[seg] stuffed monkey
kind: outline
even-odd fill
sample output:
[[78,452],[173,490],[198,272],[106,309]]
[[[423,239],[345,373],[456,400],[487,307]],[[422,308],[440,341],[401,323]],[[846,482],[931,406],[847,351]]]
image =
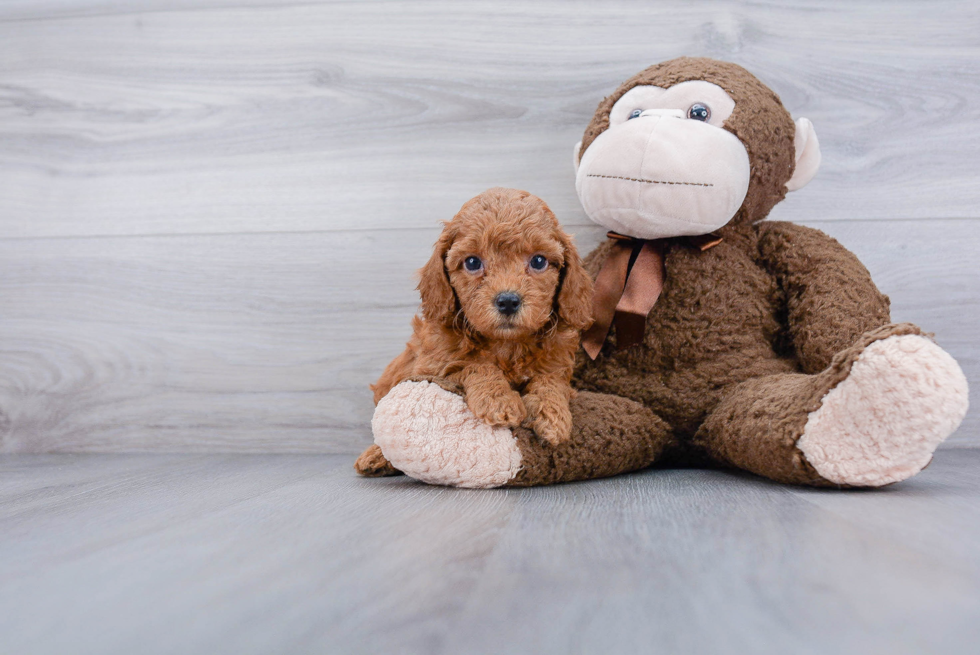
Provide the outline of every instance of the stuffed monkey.
[[927,465],[936,447],[957,428],[967,411],[967,382],[956,361],[915,325],[890,322],[889,303],[856,257],[821,231],[789,223],[763,221],[774,205],[815,176],[820,160],[818,140],[808,119],[793,120],[775,93],[739,65],[700,58],[680,58],[652,66],[628,80],[600,104],[575,151],[576,189],[587,215],[611,233],[584,261],[596,283],[593,326],[585,332],[574,375],[573,430],[569,440],[553,446],[526,429],[488,426],[470,413],[458,388],[438,378],[403,381],[378,403],[372,424],[376,442],[355,465],[364,476],[402,472],[425,482],[466,487],[526,486],[602,477],[659,464],[716,465],[740,468],[779,482],[832,487],[877,487],[909,478]]

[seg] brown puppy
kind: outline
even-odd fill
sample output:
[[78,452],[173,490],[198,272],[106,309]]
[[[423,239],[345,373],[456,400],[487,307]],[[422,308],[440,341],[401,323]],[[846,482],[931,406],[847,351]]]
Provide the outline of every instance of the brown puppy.
[[404,352],[389,364],[373,389],[376,404],[392,387],[410,377],[438,375],[461,385],[471,412],[493,425],[515,427],[525,423],[552,445],[568,440],[571,428],[570,383],[580,331],[590,325],[592,283],[570,238],[545,203],[527,192],[495,187],[468,201],[451,221],[447,222],[428,263],[420,271],[421,316],[413,317],[413,334]]

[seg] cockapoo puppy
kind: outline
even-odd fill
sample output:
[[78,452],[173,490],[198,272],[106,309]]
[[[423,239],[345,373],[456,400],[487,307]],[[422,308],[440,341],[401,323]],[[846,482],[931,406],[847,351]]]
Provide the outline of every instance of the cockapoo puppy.
[[[405,351],[389,364],[373,388],[375,404],[398,383],[412,377],[439,376],[461,385],[471,412],[495,426],[515,427],[524,424],[553,445],[568,439],[571,431],[570,382],[580,331],[591,325],[592,282],[569,235],[562,230],[552,210],[539,198],[524,191],[494,187],[467,202],[445,227],[428,262],[420,271],[421,316],[412,318],[413,334]],[[385,474],[381,469],[389,466],[374,445],[359,458],[356,469],[363,474]]]

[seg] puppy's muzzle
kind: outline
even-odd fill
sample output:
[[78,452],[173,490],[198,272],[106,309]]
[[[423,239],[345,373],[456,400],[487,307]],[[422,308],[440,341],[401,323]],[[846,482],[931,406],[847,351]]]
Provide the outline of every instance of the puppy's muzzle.
[[517,313],[522,303],[522,299],[520,295],[511,291],[506,291],[498,294],[494,300],[494,305],[498,312],[503,315],[509,317]]

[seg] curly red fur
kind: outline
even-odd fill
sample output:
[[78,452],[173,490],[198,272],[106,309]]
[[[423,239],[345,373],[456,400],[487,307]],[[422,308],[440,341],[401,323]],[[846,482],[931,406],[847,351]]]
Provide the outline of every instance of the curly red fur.
[[[414,376],[441,376],[463,385],[469,409],[492,424],[513,427],[526,423],[551,444],[567,440],[571,430],[570,383],[580,332],[591,323],[592,282],[573,243],[543,200],[523,191],[495,187],[468,201],[451,221],[447,222],[428,263],[420,271],[421,316],[413,318],[413,335],[404,352],[391,362],[373,388],[376,402],[398,383]],[[493,300],[505,290],[521,296],[520,310],[511,317],[498,311]],[[529,262],[534,255],[543,255],[549,263],[543,272],[531,269]],[[462,265],[468,257],[477,257],[484,263],[480,271],[470,272]]]

